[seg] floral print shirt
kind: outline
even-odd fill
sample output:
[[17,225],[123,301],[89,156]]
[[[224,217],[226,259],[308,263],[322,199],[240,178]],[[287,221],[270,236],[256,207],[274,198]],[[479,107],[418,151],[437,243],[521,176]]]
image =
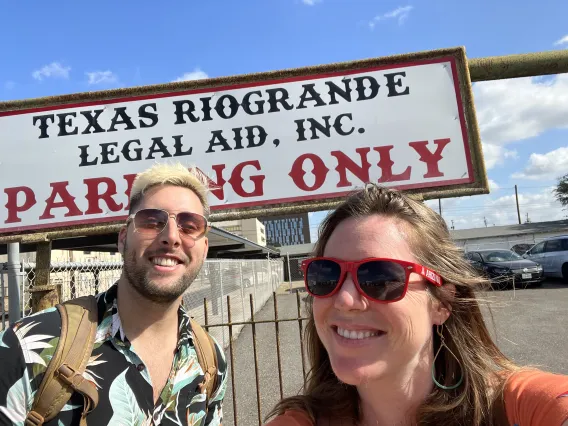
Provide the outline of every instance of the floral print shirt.
[[[204,378],[195,350],[189,316],[182,306],[179,310],[179,339],[170,376],[155,405],[153,401],[153,390],[149,373],[124,334],[117,308],[117,283],[107,291],[97,295],[99,321],[94,348],[83,376],[95,385],[99,393],[99,404],[87,417],[87,423],[95,425],[172,425],[216,426],[222,424],[222,404],[227,384],[227,366],[222,347],[215,341],[218,364],[218,388],[213,391],[206,411],[205,403],[206,395],[199,392],[198,385]],[[51,308],[20,320],[0,334],[0,425],[23,425],[48,364],[57,346],[61,327],[60,316],[56,308]],[[76,392],[57,416],[44,425],[74,425],[79,424],[84,398]]]

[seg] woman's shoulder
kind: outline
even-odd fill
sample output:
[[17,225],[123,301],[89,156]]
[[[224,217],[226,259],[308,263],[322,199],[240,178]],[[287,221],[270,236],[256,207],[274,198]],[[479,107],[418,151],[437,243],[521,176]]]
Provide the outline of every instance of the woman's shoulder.
[[511,424],[544,425],[560,425],[568,419],[568,376],[556,374],[534,369],[523,369],[511,374],[506,381],[504,389],[504,401],[508,419]]
[[286,410],[283,414],[279,415],[264,425],[266,426],[313,426],[313,423],[308,414],[302,411],[301,410]]

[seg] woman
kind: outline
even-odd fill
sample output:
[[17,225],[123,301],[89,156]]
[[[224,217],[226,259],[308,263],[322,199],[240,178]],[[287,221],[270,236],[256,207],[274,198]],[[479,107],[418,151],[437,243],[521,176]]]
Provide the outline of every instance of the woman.
[[323,221],[313,257],[302,264],[309,298],[309,319],[305,335],[311,368],[303,395],[283,399],[269,416],[269,426],[354,425],[488,425],[553,426],[568,425],[568,396],[568,377],[518,367],[501,352],[490,337],[474,293],[489,284],[471,268],[451,239],[444,220],[427,206],[399,192],[369,184],[365,189],[352,195]]

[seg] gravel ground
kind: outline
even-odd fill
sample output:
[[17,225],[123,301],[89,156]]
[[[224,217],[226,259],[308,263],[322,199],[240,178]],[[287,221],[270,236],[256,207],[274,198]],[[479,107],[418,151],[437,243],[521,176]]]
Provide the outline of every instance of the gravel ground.
[[[516,362],[523,365],[531,364],[556,373],[568,374],[568,330],[566,326],[568,303],[568,285],[556,281],[544,282],[543,288],[509,290],[486,293],[491,303],[495,326],[492,325],[488,311],[484,310],[489,326],[501,349]],[[258,424],[258,413],[252,333],[252,327],[247,325],[234,342],[235,384],[237,419],[239,425],[253,426]],[[256,324],[256,333],[261,420],[280,398],[280,390],[276,349],[275,325],[271,324]],[[279,323],[283,395],[288,396],[297,393],[303,382],[298,321]],[[297,294],[281,294],[277,296],[279,318],[297,318]],[[229,385],[224,407],[224,425],[234,425],[231,382]],[[274,319],[274,304],[272,298],[256,316],[257,320]],[[227,350],[227,358],[230,363],[230,351]]]

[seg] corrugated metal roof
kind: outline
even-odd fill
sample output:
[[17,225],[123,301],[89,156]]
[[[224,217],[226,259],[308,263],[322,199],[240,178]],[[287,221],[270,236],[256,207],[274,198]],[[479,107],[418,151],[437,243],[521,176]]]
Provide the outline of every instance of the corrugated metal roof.
[[451,235],[454,240],[462,240],[494,237],[516,235],[532,234],[555,233],[555,232],[568,234],[568,220],[561,220],[559,221],[539,222],[500,226],[496,226],[477,228],[458,230],[452,230]]

